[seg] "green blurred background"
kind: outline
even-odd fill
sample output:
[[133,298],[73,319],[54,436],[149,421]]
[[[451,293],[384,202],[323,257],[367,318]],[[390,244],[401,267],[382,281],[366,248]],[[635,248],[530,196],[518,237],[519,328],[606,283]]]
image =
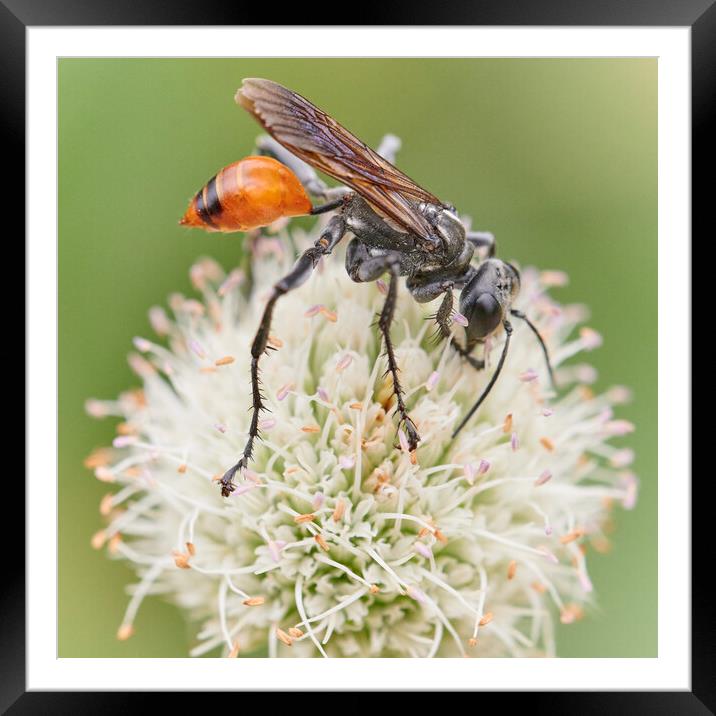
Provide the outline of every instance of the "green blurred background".
[[618,413],[638,426],[627,442],[637,450],[636,471],[641,480],[640,499],[633,513],[618,511],[613,553],[606,556],[590,553],[590,567],[601,611],[558,631],[558,650],[561,656],[616,657],[657,656],[657,60],[643,59],[61,59],[59,70],[59,657],[185,657],[191,632],[178,610],[155,598],[145,601],[136,622],[136,635],[126,643],[114,640],[127,600],[122,589],[133,577],[127,568],[90,549],[89,538],[101,525],[97,505],[106,490],[81,463],[92,448],[112,442],[114,421],[93,421],[83,413],[86,397],[112,397],[137,382],[124,360],[134,335],[148,335],[147,309],[175,290],[191,292],[187,271],[198,255],[211,255],[228,268],[237,262],[240,240],[184,230],[176,224],[192,194],[221,167],[250,153],[259,128],[234,102],[232,97],[243,76],[271,77],[305,95],[374,147],[385,132],[394,132],[404,140],[398,163],[411,178],[473,217],[475,228],[495,231],[501,257],[569,272],[571,284],[555,294],[562,301],[586,302],[593,309],[590,324],[604,335],[605,345],[590,356],[600,375],[598,389],[620,382],[635,389],[635,401]]

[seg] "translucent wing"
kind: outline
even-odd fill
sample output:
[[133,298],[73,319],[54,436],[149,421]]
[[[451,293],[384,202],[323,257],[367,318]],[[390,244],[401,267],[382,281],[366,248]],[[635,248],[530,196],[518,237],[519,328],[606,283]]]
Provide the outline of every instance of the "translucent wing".
[[245,80],[236,95],[236,101],[249,111],[273,137],[290,151],[315,168],[349,186],[369,202],[374,209],[391,219],[406,230],[428,240],[435,230],[417,208],[419,201],[441,205],[440,200],[417,185],[408,177],[362,142],[328,115],[304,98],[279,84],[268,80],[251,78]]

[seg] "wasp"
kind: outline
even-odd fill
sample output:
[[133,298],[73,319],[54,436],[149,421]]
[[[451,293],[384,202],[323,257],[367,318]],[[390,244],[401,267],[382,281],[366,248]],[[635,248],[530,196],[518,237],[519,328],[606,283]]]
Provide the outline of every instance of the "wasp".
[[[405,276],[407,289],[416,302],[425,303],[443,297],[434,318],[438,339],[449,339],[453,349],[478,371],[485,367],[485,360],[472,355],[475,346],[504,331],[505,337],[499,361],[486,387],[452,434],[456,436],[484,401],[500,375],[507,356],[513,329],[510,316],[523,320],[539,340],[553,380],[547,347],[535,326],[524,313],[512,307],[520,289],[520,272],[511,264],[495,257],[496,245],[492,233],[467,231],[455,208],[424,189],[308,100],[274,81],[252,78],[244,80],[234,99],[254,117],[270,135],[263,143],[264,155],[249,157],[223,168],[194,197],[180,224],[219,232],[246,231],[268,224],[281,217],[333,213],[318,240],[301,254],[290,271],[273,286],[251,347],[252,416],[246,445],[238,461],[221,477],[221,494],[226,497],[235,489],[234,476],[250,462],[259,432],[259,414],[265,409],[260,388],[259,363],[267,348],[273,312],[279,299],[306,282],[322,258],[327,257],[347,234],[352,236],[346,250],[345,268],[352,281],[367,282],[389,275],[386,297],[377,321],[392,381],[399,427],[403,429],[411,452],[417,448],[421,438],[406,406],[390,332],[396,307],[399,278]],[[460,290],[459,307],[465,330],[464,344],[451,337],[455,289]],[[340,181],[343,187],[328,189],[313,170],[318,170]],[[324,201],[315,206],[309,195]]]

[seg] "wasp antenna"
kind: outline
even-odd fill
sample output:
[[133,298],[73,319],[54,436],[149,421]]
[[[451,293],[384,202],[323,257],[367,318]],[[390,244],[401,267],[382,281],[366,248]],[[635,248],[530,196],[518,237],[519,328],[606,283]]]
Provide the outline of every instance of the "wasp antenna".
[[535,325],[531,322],[523,312],[515,309],[511,309],[511,314],[516,317],[524,321],[529,327],[536,337],[540,344],[543,351],[551,383],[552,388],[556,393],[556,383],[547,347],[543,339]]
[[454,439],[474,414],[489,394],[497,380],[503,367],[506,357],[513,329],[508,320],[502,321],[506,332],[506,339],[499,362],[493,375],[483,392],[476,402],[462,420],[458,426],[453,432],[452,437]]

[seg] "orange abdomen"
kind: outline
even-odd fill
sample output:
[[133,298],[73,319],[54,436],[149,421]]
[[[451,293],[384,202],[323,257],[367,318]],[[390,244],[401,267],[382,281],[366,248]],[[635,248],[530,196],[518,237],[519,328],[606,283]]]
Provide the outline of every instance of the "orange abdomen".
[[212,231],[228,232],[245,231],[270,224],[278,218],[308,214],[313,206],[303,186],[295,175],[284,165],[273,158],[261,156],[251,156],[224,167],[198,192],[191,202],[180,224]]

